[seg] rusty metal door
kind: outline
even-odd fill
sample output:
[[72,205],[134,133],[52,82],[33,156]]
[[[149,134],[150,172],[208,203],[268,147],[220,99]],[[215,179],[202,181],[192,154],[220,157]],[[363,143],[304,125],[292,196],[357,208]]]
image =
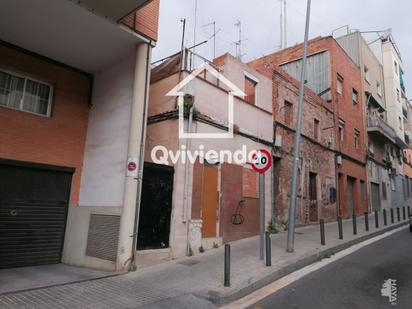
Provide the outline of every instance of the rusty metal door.
[[209,167],[204,165],[203,175],[202,198],[202,211],[201,215],[202,219],[202,237],[216,237],[217,213],[218,193],[217,189],[218,181],[218,172],[217,168]]

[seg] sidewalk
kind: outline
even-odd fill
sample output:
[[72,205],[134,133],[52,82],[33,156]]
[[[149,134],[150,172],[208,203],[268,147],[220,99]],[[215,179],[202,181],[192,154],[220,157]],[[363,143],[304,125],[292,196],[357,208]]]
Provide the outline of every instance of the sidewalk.
[[379,229],[375,228],[374,218],[373,214],[369,216],[369,232],[365,232],[364,216],[358,218],[357,223],[358,235],[352,235],[352,220],[343,221],[344,239],[339,241],[336,222],[325,224],[326,246],[320,246],[319,225],[307,226],[296,229],[295,252],[289,254],[285,250],[287,233],[282,232],[272,237],[272,267],[265,267],[263,261],[259,260],[259,237],[254,237],[232,243],[231,287],[223,288],[223,270],[224,252],[223,247],[192,257],[183,258],[123,275],[83,282],[10,294],[0,295],[0,308],[121,308],[136,308],[144,306],[146,308],[213,308],[212,304],[207,299],[217,304],[226,303],[246,295],[255,290],[287,274],[357,243],[377,235],[406,224],[408,220],[402,220],[398,222],[395,210],[395,223],[391,224],[390,217],[388,212],[388,226],[384,227],[382,215],[380,216]]

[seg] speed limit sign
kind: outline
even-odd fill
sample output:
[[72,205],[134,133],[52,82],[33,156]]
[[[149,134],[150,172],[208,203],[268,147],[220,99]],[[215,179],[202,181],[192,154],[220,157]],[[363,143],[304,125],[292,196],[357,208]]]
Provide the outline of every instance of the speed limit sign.
[[270,152],[264,149],[259,149],[254,152],[252,156],[252,167],[255,171],[259,173],[263,173],[267,171],[270,167],[272,163],[272,158]]

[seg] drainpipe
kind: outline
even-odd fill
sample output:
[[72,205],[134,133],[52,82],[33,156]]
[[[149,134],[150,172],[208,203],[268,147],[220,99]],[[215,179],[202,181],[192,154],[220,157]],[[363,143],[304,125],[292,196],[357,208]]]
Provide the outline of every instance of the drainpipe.
[[[186,160],[184,168],[184,189],[183,210],[183,221],[186,225],[186,229],[187,241],[186,252],[188,255],[190,247],[189,236],[189,232],[188,216],[189,218],[188,211],[187,201],[188,195],[188,190],[187,186],[188,176],[189,171],[188,164],[188,159],[186,156]],[[193,104],[190,109],[189,114],[188,129],[188,133],[191,133],[191,130],[193,119],[194,104]],[[186,143],[186,150],[189,150],[191,147],[191,140],[187,138]]]
[[138,173],[137,178],[130,176],[125,176],[125,181],[124,198],[121,217],[119,233],[119,239],[116,269],[121,270],[126,269],[134,263],[134,257],[137,235],[137,226],[140,207],[141,188],[144,163],[144,150],[147,118],[148,98],[150,75],[150,68],[151,46],[150,44],[143,43],[136,46],[136,54],[132,102],[128,146],[128,158],[137,158],[138,164]]

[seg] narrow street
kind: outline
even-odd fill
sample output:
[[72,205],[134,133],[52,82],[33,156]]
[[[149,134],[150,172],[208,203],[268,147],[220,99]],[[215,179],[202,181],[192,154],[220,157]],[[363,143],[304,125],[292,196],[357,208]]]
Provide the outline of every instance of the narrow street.
[[[258,302],[249,308],[303,308],[307,309],[352,308],[411,308],[412,298],[412,283],[409,275],[412,270],[412,250],[411,235],[408,230],[403,230],[363,248],[306,276]],[[393,279],[397,281],[397,298],[396,305],[391,305],[388,297],[381,296],[382,285],[386,279]]]

